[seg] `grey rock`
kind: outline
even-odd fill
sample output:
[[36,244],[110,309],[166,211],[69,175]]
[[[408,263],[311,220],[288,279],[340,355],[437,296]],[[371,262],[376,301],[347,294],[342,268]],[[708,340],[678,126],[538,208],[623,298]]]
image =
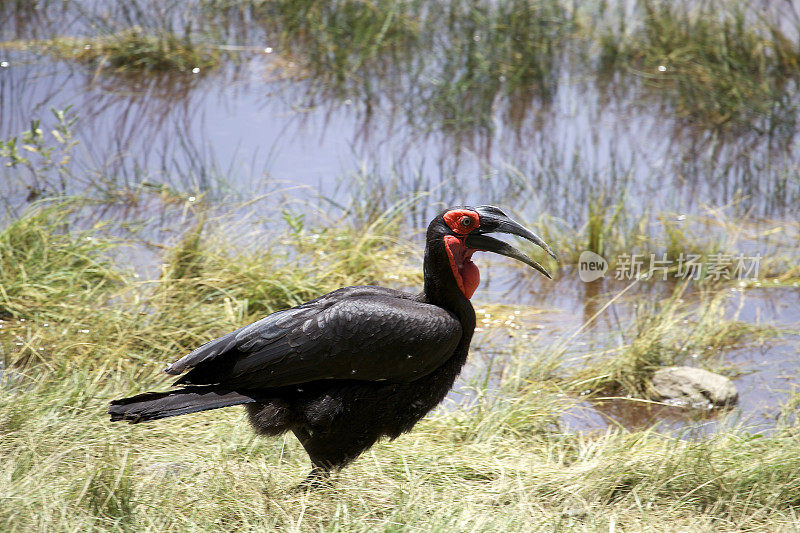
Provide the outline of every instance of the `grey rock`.
[[680,405],[693,407],[734,405],[738,399],[738,392],[734,384],[729,378],[698,368],[682,366],[662,368],[655,372],[651,380],[652,389],[656,397],[660,400]]

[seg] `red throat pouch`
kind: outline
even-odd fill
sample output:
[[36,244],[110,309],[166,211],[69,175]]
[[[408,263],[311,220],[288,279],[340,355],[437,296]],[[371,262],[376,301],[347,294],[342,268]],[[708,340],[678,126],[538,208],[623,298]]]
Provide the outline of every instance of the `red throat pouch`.
[[445,246],[449,259],[451,268],[459,288],[468,299],[472,297],[478,286],[480,281],[480,276],[478,268],[471,260],[471,256],[476,251],[465,246],[461,239],[452,235],[444,236]]

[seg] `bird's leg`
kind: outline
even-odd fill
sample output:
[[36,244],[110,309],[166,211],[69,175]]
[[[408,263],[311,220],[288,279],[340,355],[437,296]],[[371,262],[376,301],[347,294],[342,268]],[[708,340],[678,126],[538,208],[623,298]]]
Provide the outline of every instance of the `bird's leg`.
[[312,469],[305,479],[296,487],[296,491],[305,491],[323,488],[331,486],[331,482],[330,475],[332,467],[329,463],[320,460],[312,455],[313,451],[310,449],[312,441],[312,434],[308,427],[300,426],[293,429],[293,431],[309,454],[312,462]]
[[305,479],[296,487],[296,490],[301,492],[332,487],[330,472],[330,469],[319,465],[314,465],[312,469]]

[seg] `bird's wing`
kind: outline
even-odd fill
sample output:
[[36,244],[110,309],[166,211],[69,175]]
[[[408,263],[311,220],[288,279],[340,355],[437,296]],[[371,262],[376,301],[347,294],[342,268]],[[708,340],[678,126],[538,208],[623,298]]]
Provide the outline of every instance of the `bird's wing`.
[[247,388],[278,387],[324,379],[382,380],[408,382],[430,373],[450,357],[461,339],[462,331],[460,323],[454,315],[439,307],[417,301],[403,293],[377,287],[351,287],[336,291],[306,304],[270,315],[263,319],[203,345],[167,368],[169,374],[179,374],[190,368],[175,384],[223,384],[230,387]]

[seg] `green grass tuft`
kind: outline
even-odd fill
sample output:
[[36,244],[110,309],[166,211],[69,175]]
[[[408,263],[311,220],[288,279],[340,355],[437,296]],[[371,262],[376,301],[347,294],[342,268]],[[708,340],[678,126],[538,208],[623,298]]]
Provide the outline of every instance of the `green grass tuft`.
[[70,212],[76,204],[68,203],[39,204],[0,231],[0,317],[66,320],[88,307],[108,299],[114,292],[121,280],[121,274],[112,267],[105,253],[115,245],[110,240],[97,237],[97,231],[85,231],[71,229]]

